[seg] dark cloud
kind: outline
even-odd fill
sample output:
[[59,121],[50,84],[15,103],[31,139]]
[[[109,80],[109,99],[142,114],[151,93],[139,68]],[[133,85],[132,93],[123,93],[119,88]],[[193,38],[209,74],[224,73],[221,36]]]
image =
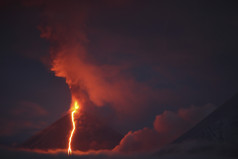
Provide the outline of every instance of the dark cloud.
[[36,103],[28,101],[22,101],[20,102],[19,103],[19,107],[18,107],[14,109],[13,109],[11,113],[16,116],[22,115],[23,117],[23,115],[27,117],[28,116],[34,117],[47,115],[49,113],[46,110]]
[[48,112],[42,107],[36,103],[29,101],[21,101],[7,113],[7,116],[3,117],[0,118],[1,127],[0,136],[3,137],[13,136],[19,133],[23,132],[27,134],[34,132],[36,132],[42,129],[46,126],[46,121],[42,119],[47,116]]

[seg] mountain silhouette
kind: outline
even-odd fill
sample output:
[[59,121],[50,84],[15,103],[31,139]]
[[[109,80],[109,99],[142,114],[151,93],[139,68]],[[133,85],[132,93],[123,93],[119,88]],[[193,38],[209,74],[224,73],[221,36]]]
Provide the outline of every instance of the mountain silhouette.
[[[88,151],[89,150],[112,149],[117,145],[118,145],[123,136],[122,135],[105,124],[96,117],[91,114],[83,113],[80,118],[76,120],[76,127],[72,142],[72,150]],[[18,147],[29,149],[38,149],[42,150],[57,149],[68,149],[68,140],[72,127],[70,114],[67,114],[58,120],[54,123],[35,135],[25,142]]]
[[236,95],[219,107],[213,112],[200,122],[197,124],[191,129],[185,133],[180,137],[173,142],[175,143],[180,143],[186,141],[192,140],[207,141],[217,143],[225,143],[234,145],[238,145],[238,94],[236,94]]

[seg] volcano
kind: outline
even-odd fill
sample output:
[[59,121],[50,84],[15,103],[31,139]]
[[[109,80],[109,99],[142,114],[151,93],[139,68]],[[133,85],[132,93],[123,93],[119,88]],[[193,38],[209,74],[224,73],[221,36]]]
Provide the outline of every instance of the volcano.
[[206,141],[218,143],[230,144],[238,146],[238,95],[237,93],[234,97],[229,100],[219,107],[212,113],[203,120],[196,125],[190,130],[173,142],[175,143],[180,143],[186,141],[192,140],[199,141]]
[[[85,151],[92,150],[113,149],[117,145],[118,145],[123,136],[119,133],[110,127],[105,124],[96,117],[91,114],[84,113],[79,118],[76,123],[76,127],[72,142],[72,150],[76,150]],[[46,151],[50,149],[68,149],[68,139],[70,135],[70,132],[72,128],[71,122],[71,118],[70,114],[67,114],[51,125],[40,132],[33,136],[27,141],[20,145],[20,148],[45,150]]]

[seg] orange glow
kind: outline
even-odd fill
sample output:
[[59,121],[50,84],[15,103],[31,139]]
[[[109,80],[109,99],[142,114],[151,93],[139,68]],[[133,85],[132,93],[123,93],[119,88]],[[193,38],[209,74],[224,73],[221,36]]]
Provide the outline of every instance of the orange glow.
[[76,126],[75,121],[75,116],[74,118],[75,113],[77,113],[79,108],[80,108],[78,103],[79,102],[75,101],[73,107],[71,111],[71,119],[73,128],[72,128],[68,143],[68,155],[72,154],[71,144],[73,135],[74,135],[75,130]]

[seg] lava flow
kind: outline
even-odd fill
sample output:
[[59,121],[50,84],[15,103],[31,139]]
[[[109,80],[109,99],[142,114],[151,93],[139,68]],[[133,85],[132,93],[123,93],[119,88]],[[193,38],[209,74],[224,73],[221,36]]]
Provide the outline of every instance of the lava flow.
[[71,119],[73,128],[72,128],[68,143],[68,155],[72,154],[71,144],[72,140],[75,130],[76,126],[75,121],[75,116],[74,116],[76,112],[77,114],[79,107],[80,109],[78,102],[76,101],[75,100],[72,111],[71,112]]

